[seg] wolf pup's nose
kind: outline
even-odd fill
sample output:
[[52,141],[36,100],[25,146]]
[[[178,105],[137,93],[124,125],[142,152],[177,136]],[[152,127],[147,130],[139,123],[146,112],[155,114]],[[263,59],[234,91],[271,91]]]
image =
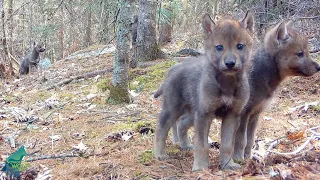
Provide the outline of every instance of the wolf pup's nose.
[[235,66],[235,62],[233,61],[226,61],[225,63],[226,67],[230,69],[234,67]]
[[320,64],[317,68],[318,71],[320,71]]

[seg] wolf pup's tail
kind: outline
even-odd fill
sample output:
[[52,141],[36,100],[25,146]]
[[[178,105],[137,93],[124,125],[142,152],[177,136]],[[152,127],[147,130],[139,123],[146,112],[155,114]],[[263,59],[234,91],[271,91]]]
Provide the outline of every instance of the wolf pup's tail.
[[163,94],[163,85],[162,83],[158,90],[153,93],[154,98],[157,98]]

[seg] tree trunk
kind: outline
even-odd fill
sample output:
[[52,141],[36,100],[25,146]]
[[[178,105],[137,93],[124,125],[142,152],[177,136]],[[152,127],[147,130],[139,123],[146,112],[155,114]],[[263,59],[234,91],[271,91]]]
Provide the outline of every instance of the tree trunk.
[[91,45],[92,43],[92,33],[91,29],[92,23],[92,14],[91,1],[90,1],[87,11],[87,21],[85,29],[85,47],[87,47]]
[[[13,67],[11,59],[9,55],[10,54],[12,54],[13,50],[13,17],[13,0],[8,0],[8,33],[8,37],[9,43],[7,40],[5,44],[6,48],[6,53],[7,55],[9,68],[7,73],[11,75],[14,75]],[[5,33],[5,28],[4,31]],[[4,14],[2,15],[4,16]],[[4,18],[6,17],[2,17]]]
[[116,47],[117,50],[115,55],[112,85],[110,89],[110,96],[107,102],[114,103],[126,103],[130,102],[128,91],[128,67],[129,57],[130,45],[131,19],[133,15],[133,7],[132,9],[133,0],[120,0],[120,10],[118,15],[116,24],[117,34],[117,43]]
[[63,9],[65,8],[61,7],[61,25],[59,31],[58,37],[60,46],[60,58],[62,59],[66,58],[64,56],[64,50],[65,52],[64,47],[64,11]]
[[[3,57],[4,61],[4,65],[5,64],[9,65],[9,69],[8,69],[10,76],[12,73],[12,65],[9,59],[8,54],[8,50],[7,41],[5,25],[5,15],[4,0],[1,0],[0,3],[1,15],[2,31],[3,35],[1,40],[2,40],[3,49],[4,55]],[[7,71],[6,69],[5,71]]]
[[109,33],[108,29],[109,30],[108,26],[109,20],[109,11],[108,7],[109,3],[108,1],[103,1],[105,0],[102,1],[101,12],[101,30],[100,39],[100,43],[107,44],[109,40],[108,35],[109,37]]
[[[161,23],[160,22],[159,39],[159,45],[163,45],[169,42],[171,42],[172,38],[172,27],[171,22],[172,24],[172,17],[171,19],[172,13],[171,3],[169,1],[168,5],[163,7],[167,12],[167,14],[163,15],[165,17],[160,17],[159,20]],[[168,16],[165,16],[166,15]]]
[[[33,4],[30,5],[29,14],[29,43],[28,47],[30,47],[30,45],[32,45],[34,41],[33,32]],[[28,9],[27,10],[28,12]],[[28,50],[29,52],[29,49]]]
[[139,12],[138,19],[137,42],[137,51],[135,55],[134,56],[134,60],[143,62],[144,61],[148,61],[155,60],[157,57],[160,51],[156,41],[156,9],[157,5],[156,1],[142,0],[140,0]]
[[8,26],[8,41],[9,39],[8,46],[8,50],[12,55],[13,49],[13,0],[8,0],[8,20],[7,18]]

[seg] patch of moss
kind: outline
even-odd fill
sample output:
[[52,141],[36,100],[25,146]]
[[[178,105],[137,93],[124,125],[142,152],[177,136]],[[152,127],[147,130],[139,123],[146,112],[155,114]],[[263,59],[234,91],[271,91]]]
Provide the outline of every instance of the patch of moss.
[[37,91],[39,92],[35,93],[35,99],[43,101],[51,97],[52,95],[47,91]]
[[133,130],[133,126],[132,123],[119,123],[115,124],[111,127],[109,128],[111,128],[110,131],[112,132],[116,132],[126,130]]
[[320,113],[320,104],[316,106],[310,106],[311,109],[315,111],[319,111]]
[[170,155],[175,155],[181,152],[181,151],[178,146],[168,146],[167,149],[167,153]]
[[15,102],[17,99],[17,97],[9,95],[5,96],[4,95],[4,100],[6,103]]
[[147,164],[151,163],[155,160],[153,151],[151,150],[147,150],[143,152],[142,152],[139,157],[139,162],[143,164]]
[[71,99],[76,97],[74,94],[66,92],[63,92],[59,93],[60,98],[63,99]]
[[131,117],[128,117],[128,122],[126,123],[120,123],[116,124],[113,126],[112,131],[119,131],[128,130],[132,130],[136,132],[141,132],[139,131],[143,128],[146,128],[155,129],[155,123],[149,121],[145,121],[131,122]]
[[115,104],[128,103],[130,102],[130,98],[128,93],[126,89],[123,89],[119,87],[113,86],[112,85],[107,88],[110,90],[110,95],[107,99],[107,103],[111,104]]
[[108,90],[108,84],[110,84],[110,80],[106,78],[101,80],[95,85],[104,92],[104,91]]
[[[138,91],[142,91],[140,90],[143,89],[148,92],[155,90],[164,79],[167,72],[170,67],[171,67],[178,62],[172,60],[171,61],[167,61],[162,63],[160,63],[154,66],[149,67],[146,69],[147,73],[136,77],[131,81],[130,85],[130,89]],[[138,83],[133,83],[133,82],[137,82]]]

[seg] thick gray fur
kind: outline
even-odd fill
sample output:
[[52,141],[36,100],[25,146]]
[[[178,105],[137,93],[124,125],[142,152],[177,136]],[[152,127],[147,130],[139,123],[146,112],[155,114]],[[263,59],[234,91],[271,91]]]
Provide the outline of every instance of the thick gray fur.
[[24,74],[28,74],[31,67],[31,66],[35,66],[36,67],[39,62],[39,56],[40,52],[44,52],[45,51],[44,44],[42,43],[34,43],[32,47],[30,52],[23,58],[20,65],[20,70],[19,68],[20,75]]
[[[223,28],[221,29],[217,28],[212,31],[214,25],[207,25],[215,23],[208,21],[209,15],[204,17],[203,27],[207,37],[205,40],[205,55],[193,58],[193,61],[183,62],[175,67],[162,85],[163,103],[157,126],[155,140],[155,157],[161,160],[168,157],[165,150],[165,143],[169,130],[183,114],[184,116],[194,118],[195,134],[195,151],[193,169],[194,171],[206,169],[209,165],[209,156],[208,135],[211,122],[214,117],[222,118],[221,142],[220,155],[220,164],[222,168],[231,169],[235,169],[240,168],[240,165],[233,162],[232,156],[235,134],[240,122],[240,115],[249,98],[249,87],[247,73],[250,62],[250,55],[252,43],[252,38],[250,34],[252,27],[253,16],[250,16],[249,20],[246,18],[239,24],[234,21],[227,21],[220,26],[218,21],[217,27]],[[216,47],[213,43],[219,38],[227,44],[223,52],[220,57],[220,52],[216,52]],[[246,49],[239,53],[235,46],[241,42],[247,42]],[[226,65],[233,61],[236,65],[231,68]],[[184,126],[190,126],[189,123]]]

